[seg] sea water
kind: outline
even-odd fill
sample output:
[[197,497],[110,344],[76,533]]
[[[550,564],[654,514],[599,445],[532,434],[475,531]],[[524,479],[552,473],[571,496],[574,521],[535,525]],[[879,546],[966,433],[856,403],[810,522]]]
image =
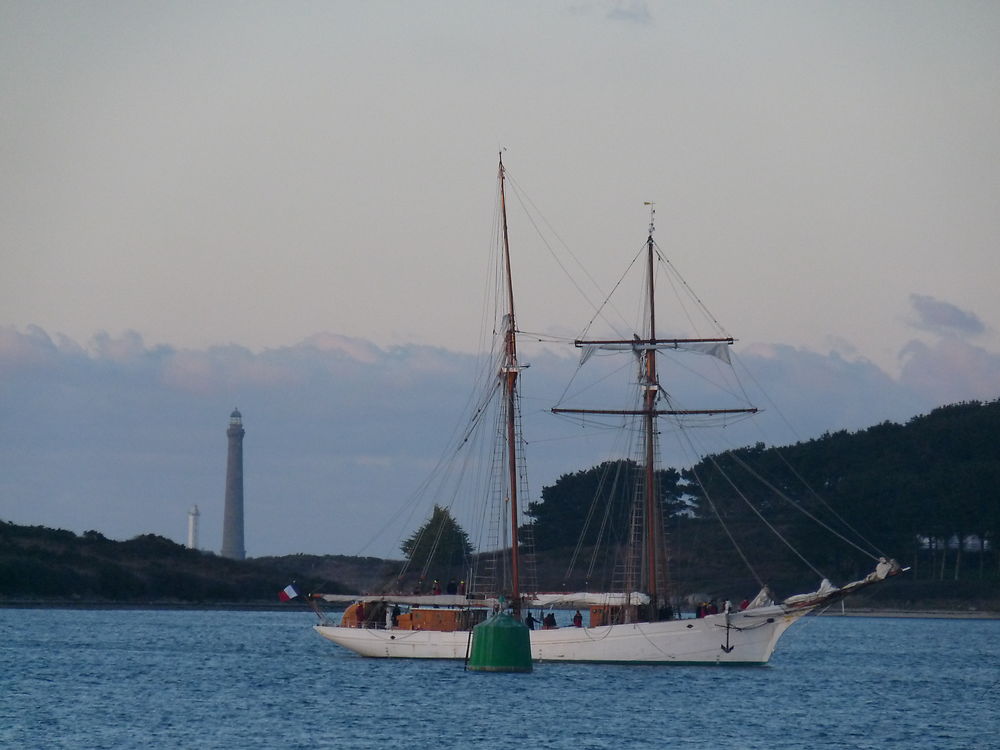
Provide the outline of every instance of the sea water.
[[807,618],[787,632],[769,666],[740,668],[538,664],[530,675],[465,672],[461,662],[363,659],[325,641],[311,630],[313,615],[296,607],[287,612],[149,611],[0,609],[0,748],[476,748],[716,748],[1000,748],[1000,620]]

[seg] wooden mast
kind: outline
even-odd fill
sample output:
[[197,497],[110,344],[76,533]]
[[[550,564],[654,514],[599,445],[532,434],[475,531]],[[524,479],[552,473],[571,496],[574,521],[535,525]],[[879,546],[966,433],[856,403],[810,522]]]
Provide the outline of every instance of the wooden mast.
[[519,577],[518,505],[518,485],[516,430],[516,387],[519,372],[516,351],[516,333],[507,219],[504,186],[505,174],[501,151],[499,161],[500,201],[501,207],[504,270],[507,298],[507,313],[505,317],[505,350],[500,376],[503,381],[506,412],[506,428],[510,514],[511,544],[511,592],[513,616],[520,620],[521,600]]
[[[646,538],[647,590],[650,597],[650,621],[657,619],[662,604],[658,601],[657,570],[656,520],[658,516],[654,483],[655,479],[654,463],[655,457],[655,409],[658,391],[655,348],[651,348],[644,351],[645,377],[643,407],[643,416],[645,439],[645,500]],[[655,319],[653,217],[653,210],[651,206],[649,232],[647,240],[647,274],[649,325],[649,344],[656,341]]]

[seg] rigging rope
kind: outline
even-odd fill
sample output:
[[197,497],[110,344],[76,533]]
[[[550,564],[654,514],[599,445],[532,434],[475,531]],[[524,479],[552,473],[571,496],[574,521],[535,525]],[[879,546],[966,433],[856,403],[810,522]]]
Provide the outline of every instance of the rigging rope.
[[[645,241],[610,291],[605,297],[604,301],[597,308],[594,315],[584,327],[579,337],[584,338],[593,324],[602,313],[603,309],[607,306],[612,307],[624,321],[624,318],[611,303],[611,300],[617,290],[622,284],[629,273],[646,248]],[[627,338],[630,334],[624,334],[608,321],[614,331],[616,331],[620,338]],[[626,321],[626,326],[630,326]]]
[[750,501],[745,494],[721,468],[716,460],[715,456],[709,456],[708,458],[735,492],[757,516],[775,535],[784,544],[807,566],[821,578],[827,577],[808,561],[763,515]]
[[[868,552],[864,553],[874,558],[888,555],[856,529],[831,506],[798,472],[790,463],[779,448],[773,446],[772,450],[818,502],[822,504],[839,522],[877,554],[872,555]],[[801,441],[796,430],[777,405],[770,398],[768,394],[753,375],[752,371],[744,365],[741,360],[737,358],[742,369],[751,380],[771,406],[785,425],[794,436]]]
[[730,457],[746,471],[779,497],[787,502],[794,508],[810,518],[822,527],[846,543],[873,560],[877,561],[879,556],[866,550],[831,527],[772,484],[745,462],[734,452],[730,452]]
[[[601,287],[546,218],[527,194],[510,174],[510,170],[505,170],[507,183],[513,187],[512,192],[520,204],[525,215],[553,259],[579,293],[584,300],[595,312],[595,318],[599,315],[607,301],[598,305],[593,302],[590,297],[580,286],[574,277],[555,253],[545,234],[541,231],[535,220],[536,214],[541,220],[598,293],[602,292]],[[614,312],[625,322],[624,316],[612,305]]]
[[724,336],[729,337],[727,331],[709,310],[702,301],[694,292],[683,277],[672,263],[666,257],[654,240],[654,247],[658,258],[675,276],[690,296],[698,305],[707,318],[715,325],[718,331],[722,332]]
[[735,538],[719,512],[707,489],[701,480],[697,472],[696,467],[692,467],[691,471],[697,483],[702,489],[704,496],[717,519],[739,555],[759,585],[764,588],[765,584],[752,565]]

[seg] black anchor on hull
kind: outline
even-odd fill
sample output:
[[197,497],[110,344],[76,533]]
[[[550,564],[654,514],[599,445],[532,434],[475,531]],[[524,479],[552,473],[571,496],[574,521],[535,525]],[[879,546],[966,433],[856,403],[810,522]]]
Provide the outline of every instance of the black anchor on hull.
[[724,645],[720,645],[720,648],[724,653],[729,654],[734,650],[735,646],[730,644],[730,631],[734,628],[730,623],[730,616],[727,608],[725,615],[726,622],[725,626],[726,633],[726,642]]

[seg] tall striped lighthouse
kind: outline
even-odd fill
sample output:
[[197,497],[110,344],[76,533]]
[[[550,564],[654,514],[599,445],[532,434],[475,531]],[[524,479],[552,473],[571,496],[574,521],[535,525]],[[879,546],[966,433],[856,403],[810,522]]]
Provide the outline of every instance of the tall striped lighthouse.
[[228,448],[223,533],[221,556],[241,560],[245,559],[244,532],[243,461],[242,443],[245,432],[242,425],[242,416],[238,409],[234,409],[230,416],[229,426],[227,430]]

